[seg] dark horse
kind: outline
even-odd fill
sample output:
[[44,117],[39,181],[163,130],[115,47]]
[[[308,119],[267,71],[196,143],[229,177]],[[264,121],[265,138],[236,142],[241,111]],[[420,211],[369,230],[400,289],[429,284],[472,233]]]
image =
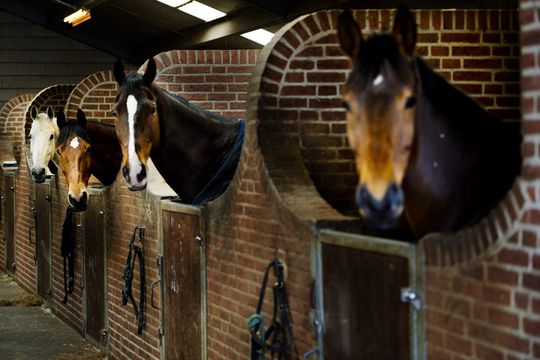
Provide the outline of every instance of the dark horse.
[[86,210],[88,199],[87,187],[90,176],[94,175],[101,183],[107,186],[113,183],[119,171],[122,157],[120,146],[117,139],[114,126],[91,122],[87,123],[86,116],[82,110],[78,109],[76,121],[66,122],[63,112],[58,113],[57,120],[60,131],[56,146],[56,150],[59,158],[60,166],[65,177],[68,188],[68,203],[76,211]]
[[237,165],[243,140],[244,128],[244,120],[223,118],[195,106],[184,99],[176,96],[162,89],[153,82],[156,75],[156,65],[154,59],[150,57],[144,75],[135,72],[125,75],[122,62],[118,60],[114,67],[114,76],[119,85],[119,90],[113,112],[117,118],[116,129],[123,153],[123,162],[122,173],[130,190],[140,190],[145,188],[147,183],[146,164],[149,156],[165,180],[178,195],[184,203],[199,204],[215,197],[220,194],[233,176]]
[[350,144],[354,152],[359,181],[356,197],[360,212],[368,224],[381,229],[394,226],[403,211],[412,230],[419,237],[431,232],[454,231],[476,222],[498,203],[511,186],[520,169],[521,162],[520,149],[521,137],[517,126],[502,122],[490,115],[474,101],[433,71],[415,52],[417,30],[413,15],[408,9],[400,8],[396,13],[392,32],[373,35],[364,39],[359,26],[349,11],[342,12],[338,24],[338,35],[341,47],[352,61],[352,71],[345,85],[343,95],[347,116],[347,131]]

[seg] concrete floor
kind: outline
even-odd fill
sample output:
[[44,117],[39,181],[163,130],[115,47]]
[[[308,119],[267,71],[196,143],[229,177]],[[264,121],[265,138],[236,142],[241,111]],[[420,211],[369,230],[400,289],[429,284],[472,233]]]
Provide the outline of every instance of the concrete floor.
[[[50,310],[43,306],[26,307],[20,306],[0,306],[0,360],[24,360],[28,359],[45,360],[66,360],[70,359],[91,360],[106,358],[97,349],[84,339],[73,329],[52,314]],[[24,295],[25,291],[19,287],[5,273],[0,273],[0,300]]]

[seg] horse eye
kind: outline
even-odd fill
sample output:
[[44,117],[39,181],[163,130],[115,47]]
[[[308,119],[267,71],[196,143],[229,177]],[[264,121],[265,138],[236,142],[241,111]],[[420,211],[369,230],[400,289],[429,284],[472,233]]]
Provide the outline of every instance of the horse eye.
[[417,101],[417,98],[414,96],[412,96],[408,98],[405,103],[405,108],[409,109],[415,106]]
[[350,111],[350,106],[348,102],[346,101],[342,101],[342,103],[341,104],[344,109],[348,112]]
[[49,140],[53,141],[52,140],[54,139],[54,135],[52,133],[49,138]]

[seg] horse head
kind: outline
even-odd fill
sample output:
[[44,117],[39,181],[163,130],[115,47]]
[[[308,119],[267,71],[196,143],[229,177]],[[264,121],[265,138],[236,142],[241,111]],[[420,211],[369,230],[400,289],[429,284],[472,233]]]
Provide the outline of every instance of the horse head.
[[400,7],[395,15],[392,33],[383,33],[364,38],[358,24],[348,10],[340,15],[338,26],[338,37],[342,50],[351,58],[352,70],[343,89],[343,103],[347,113],[347,137],[354,153],[359,180],[355,198],[361,214],[369,225],[382,228],[395,226],[404,208],[404,197],[401,185],[414,147],[417,86],[418,79],[414,58],[417,31],[414,17],[409,10]]
[[36,183],[43,183],[46,178],[46,168],[53,158],[55,153],[56,140],[59,134],[59,130],[53,108],[49,105],[44,113],[38,113],[36,106],[31,106],[30,111],[30,115],[32,119],[32,124],[30,132],[30,148],[33,165],[31,171],[31,175]]
[[88,195],[87,188],[89,179],[91,174],[92,158],[92,148],[90,139],[86,129],[86,118],[84,112],[80,109],[78,109],[76,121],[67,122],[63,113],[58,113],[58,125],[60,128],[60,132],[57,143],[56,150],[59,158],[60,166],[65,177],[68,188],[68,204],[77,211],[82,211],[86,209],[88,202]]
[[114,67],[114,76],[119,86],[119,90],[113,110],[116,120],[116,130],[123,154],[122,167],[122,174],[130,190],[136,191],[146,188],[147,182],[146,164],[152,150],[159,145],[160,131],[156,99],[152,89],[152,83],[156,75],[156,65],[154,59],[150,57],[144,75],[135,72],[125,75],[122,62],[118,59]]

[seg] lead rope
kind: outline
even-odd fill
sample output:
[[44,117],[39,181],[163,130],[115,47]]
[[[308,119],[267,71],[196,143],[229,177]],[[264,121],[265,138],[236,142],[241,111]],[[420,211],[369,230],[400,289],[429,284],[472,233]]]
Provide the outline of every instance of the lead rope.
[[[141,335],[145,324],[145,311],[146,283],[145,268],[143,252],[143,227],[139,226],[136,226],[133,232],[129,245],[129,249],[126,264],[124,270],[123,278],[125,281],[125,285],[122,290],[121,301],[121,305],[127,305],[128,300],[131,301],[135,313],[137,328],[137,335]],[[132,292],[132,287],[135,263],[136,259],[139,259],[140,281],[140,302],[138,307]],[[135,244],[137,230],[139,230],[139,245]]]

